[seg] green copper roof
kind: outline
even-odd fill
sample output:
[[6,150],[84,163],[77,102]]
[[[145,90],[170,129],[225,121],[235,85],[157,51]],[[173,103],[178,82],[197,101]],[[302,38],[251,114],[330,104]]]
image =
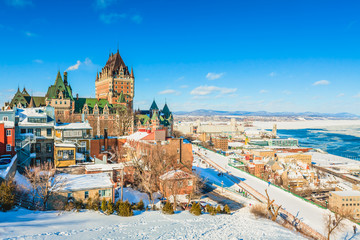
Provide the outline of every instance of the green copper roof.
[[96,104],[98,105],[100,112],[101,113],[103,109],[107,104],[109,108],[109,111],[112,106],[106,99],[99,99],[99,100],[95,98],[77,98],[79,99],[74,99],[75,103],[75,113],[82,113],[82,109],[86,103],[90,111],[91,114],[92,112],[92,111]]
[[169,118],[169,117],[171,113],[166,103],[165,103],[164,107],[162,111],[163,115],[164,113],[165,118]]
[[154,111],[151,118],[152,122],[154,120],[159,120],[159,117],[157,111]]
[[154,99],[150,108],[150,111],[155,110],[159,110],[159,109],[155,101]]
[[63,95],[64,99],[69,99],[73,100],[72,91],[71,87],[69,85],[65,85],[63,81],[61,76],[60,71],[58,71],[56,79],[54,85],[51,85],[48,89],[48,93],[47,91],[46,97],[50,99],[56,99],[58,95],[59,92],[63,92]]

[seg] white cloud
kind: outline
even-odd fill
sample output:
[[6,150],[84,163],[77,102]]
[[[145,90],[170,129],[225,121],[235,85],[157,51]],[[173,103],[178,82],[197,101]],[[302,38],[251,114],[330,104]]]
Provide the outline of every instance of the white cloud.
[[319,80],[321,81],[317,81],[313,83],[314,86],[321,85],[328,85],[331,83],[327,80]]
[[29,0],[5,0],[6,3],[11,6],[18,7],[24,7],[30,5],[32,5],[32,2]]
[[190,86],[186,85],[181,85],[180,88],[185,89],[183,88],[188,88]]
[[178,92],[172,89],[167,89],[159,92],[157,93],[161,95],[170,94],[175,94]]
[[102,9],[106,8],[112,4],[116,2],[116,0],[96,0],[95,4],[96,8]]
[[85,62],[81,62],[80,60],[77,60],[76,64],[71,66],[66,69],[66,71],[69,71],[78,70],[80,66],[80,65],[84,64],[82,65],[90,66],[94,64],[92,63],[91,59],[87,58],[83,61]]
[[277,75],[275,72],[272,72],[268,75],[271,77],[273,77]]
[[140,15],[136,14],[137,15],[133,15],[131,18],[132,21],[138,24],[140,24],[141,23],[143,19]]
[[43,62],[44,61],[40,59],[36,59],[32,61],[35,63],[37,63],[42,64]]
[[76,64],[71,66],[66,69],[66,71],[70,71],[77,70],[81,64],[80,60],[78,60]]
[[261,94],[263,94],[268,92],[268,90],[263,89],[258,92]]
[[346,94],[343,93],[340,93],[336,96],[338,97],[342,97]]
[[360,98],[360,91],[357,95],[353,96],[355,98]]
[[207,79],[212,80],[218,79],[222,77],[224,74],[225,73],[217,73],[209,72],[206,76]]
[[127,16],[127,14],[109,13],[111,14],[101,14],[100,16],[100,20],[105,23],[108,24],[110,24],[120,19],[125,19]]
[[200,86],[194,89],[189,93],[192,95],[198,95],[203,96],[208,95],[212,93],[226,94],[233,93],[237,91],[237,88],[226,88],[222,87],[210,86],[204,85],[206,86]]

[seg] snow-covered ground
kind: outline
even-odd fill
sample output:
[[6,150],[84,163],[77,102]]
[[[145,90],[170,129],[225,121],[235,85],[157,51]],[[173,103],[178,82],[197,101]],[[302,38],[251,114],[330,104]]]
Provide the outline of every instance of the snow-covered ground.
[[135,216],[131,217],[107,216],[98,212],[86,211],[78,213],[70,212],[37,212],[21,209],[4,213],[0,213],[0,239],[7,239],[108,239],[217,239],[275,239],[304,239],[299,235],[267,219],[257,219],[249,212],[249,208],[243,208],[231,215],[224,215],[210,216],[209,214],[198,216],[194,216],[187,212],[183,212],[173,215],[165,215],[160,212],[137,212]]
[[[233,175],[237,177],[242,179],[242,181],[250,186],[265,196],[265,190],[268,189],[268,192],[271,199],[274,199],[276,204],[281,205],[287,211],[296,216],[297,214],[300,219],[320,233],[323,234],[325,233],[324,217],[328,212],[328,210],[323,209],[291,194],[281,189],[274,186],[269,187],[267,183],[249,174],[234,168],[227,166],[228,159],[221,155],[204,149],[200,149],[200,153],[204,154],[206,150],[207,154],[205,155],[221,167],[226,169]],[[344,231],[338,235],[338,237],[343,236],[348,232],[352,233],[352,226],[354,225],[351,221],[346,221],[346,227]],[[196,146],[193,145],[193,150],[198,151]]]

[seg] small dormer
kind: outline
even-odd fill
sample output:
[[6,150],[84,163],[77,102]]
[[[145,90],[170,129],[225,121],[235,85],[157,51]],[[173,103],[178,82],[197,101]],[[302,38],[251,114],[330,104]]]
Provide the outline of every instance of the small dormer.
[[103,109],[103,114],[107,114],[105,115],[109,114],[109,108],[107,104],[106,104]]
[[63,99],[64,98],[63,93],[61,90],[58,94],[58,99]]
[[95,104],[93,111],[95,115],[98,115],[99,113],[99,109],[98,104]]
[[88,112],[89,108],[88,110],[88,105],[85,103],[83,107],[82,112],[85,114],[89,114],[89,110]]

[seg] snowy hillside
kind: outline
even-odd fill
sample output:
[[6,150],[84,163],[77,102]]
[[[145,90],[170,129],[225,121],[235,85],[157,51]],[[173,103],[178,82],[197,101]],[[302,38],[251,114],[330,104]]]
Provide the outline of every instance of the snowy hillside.
[[60,213],[56,212],[35,212],[22,209],[4,213],[0,213],[0,239],[13,239],[97,239],[217,239],[305,239],[295,233],[288,230],[269,220],[263,219],[256,219],[249,212],[249,208],[244,208],[231,215],[223,215],[211,216],[207,214],[196,217],[187,212],[182,212],[171,216],[163,214],[159,212],[138,212],[132,217],[106,216],[98,212],[87,211],[79,213],[67,212]]

